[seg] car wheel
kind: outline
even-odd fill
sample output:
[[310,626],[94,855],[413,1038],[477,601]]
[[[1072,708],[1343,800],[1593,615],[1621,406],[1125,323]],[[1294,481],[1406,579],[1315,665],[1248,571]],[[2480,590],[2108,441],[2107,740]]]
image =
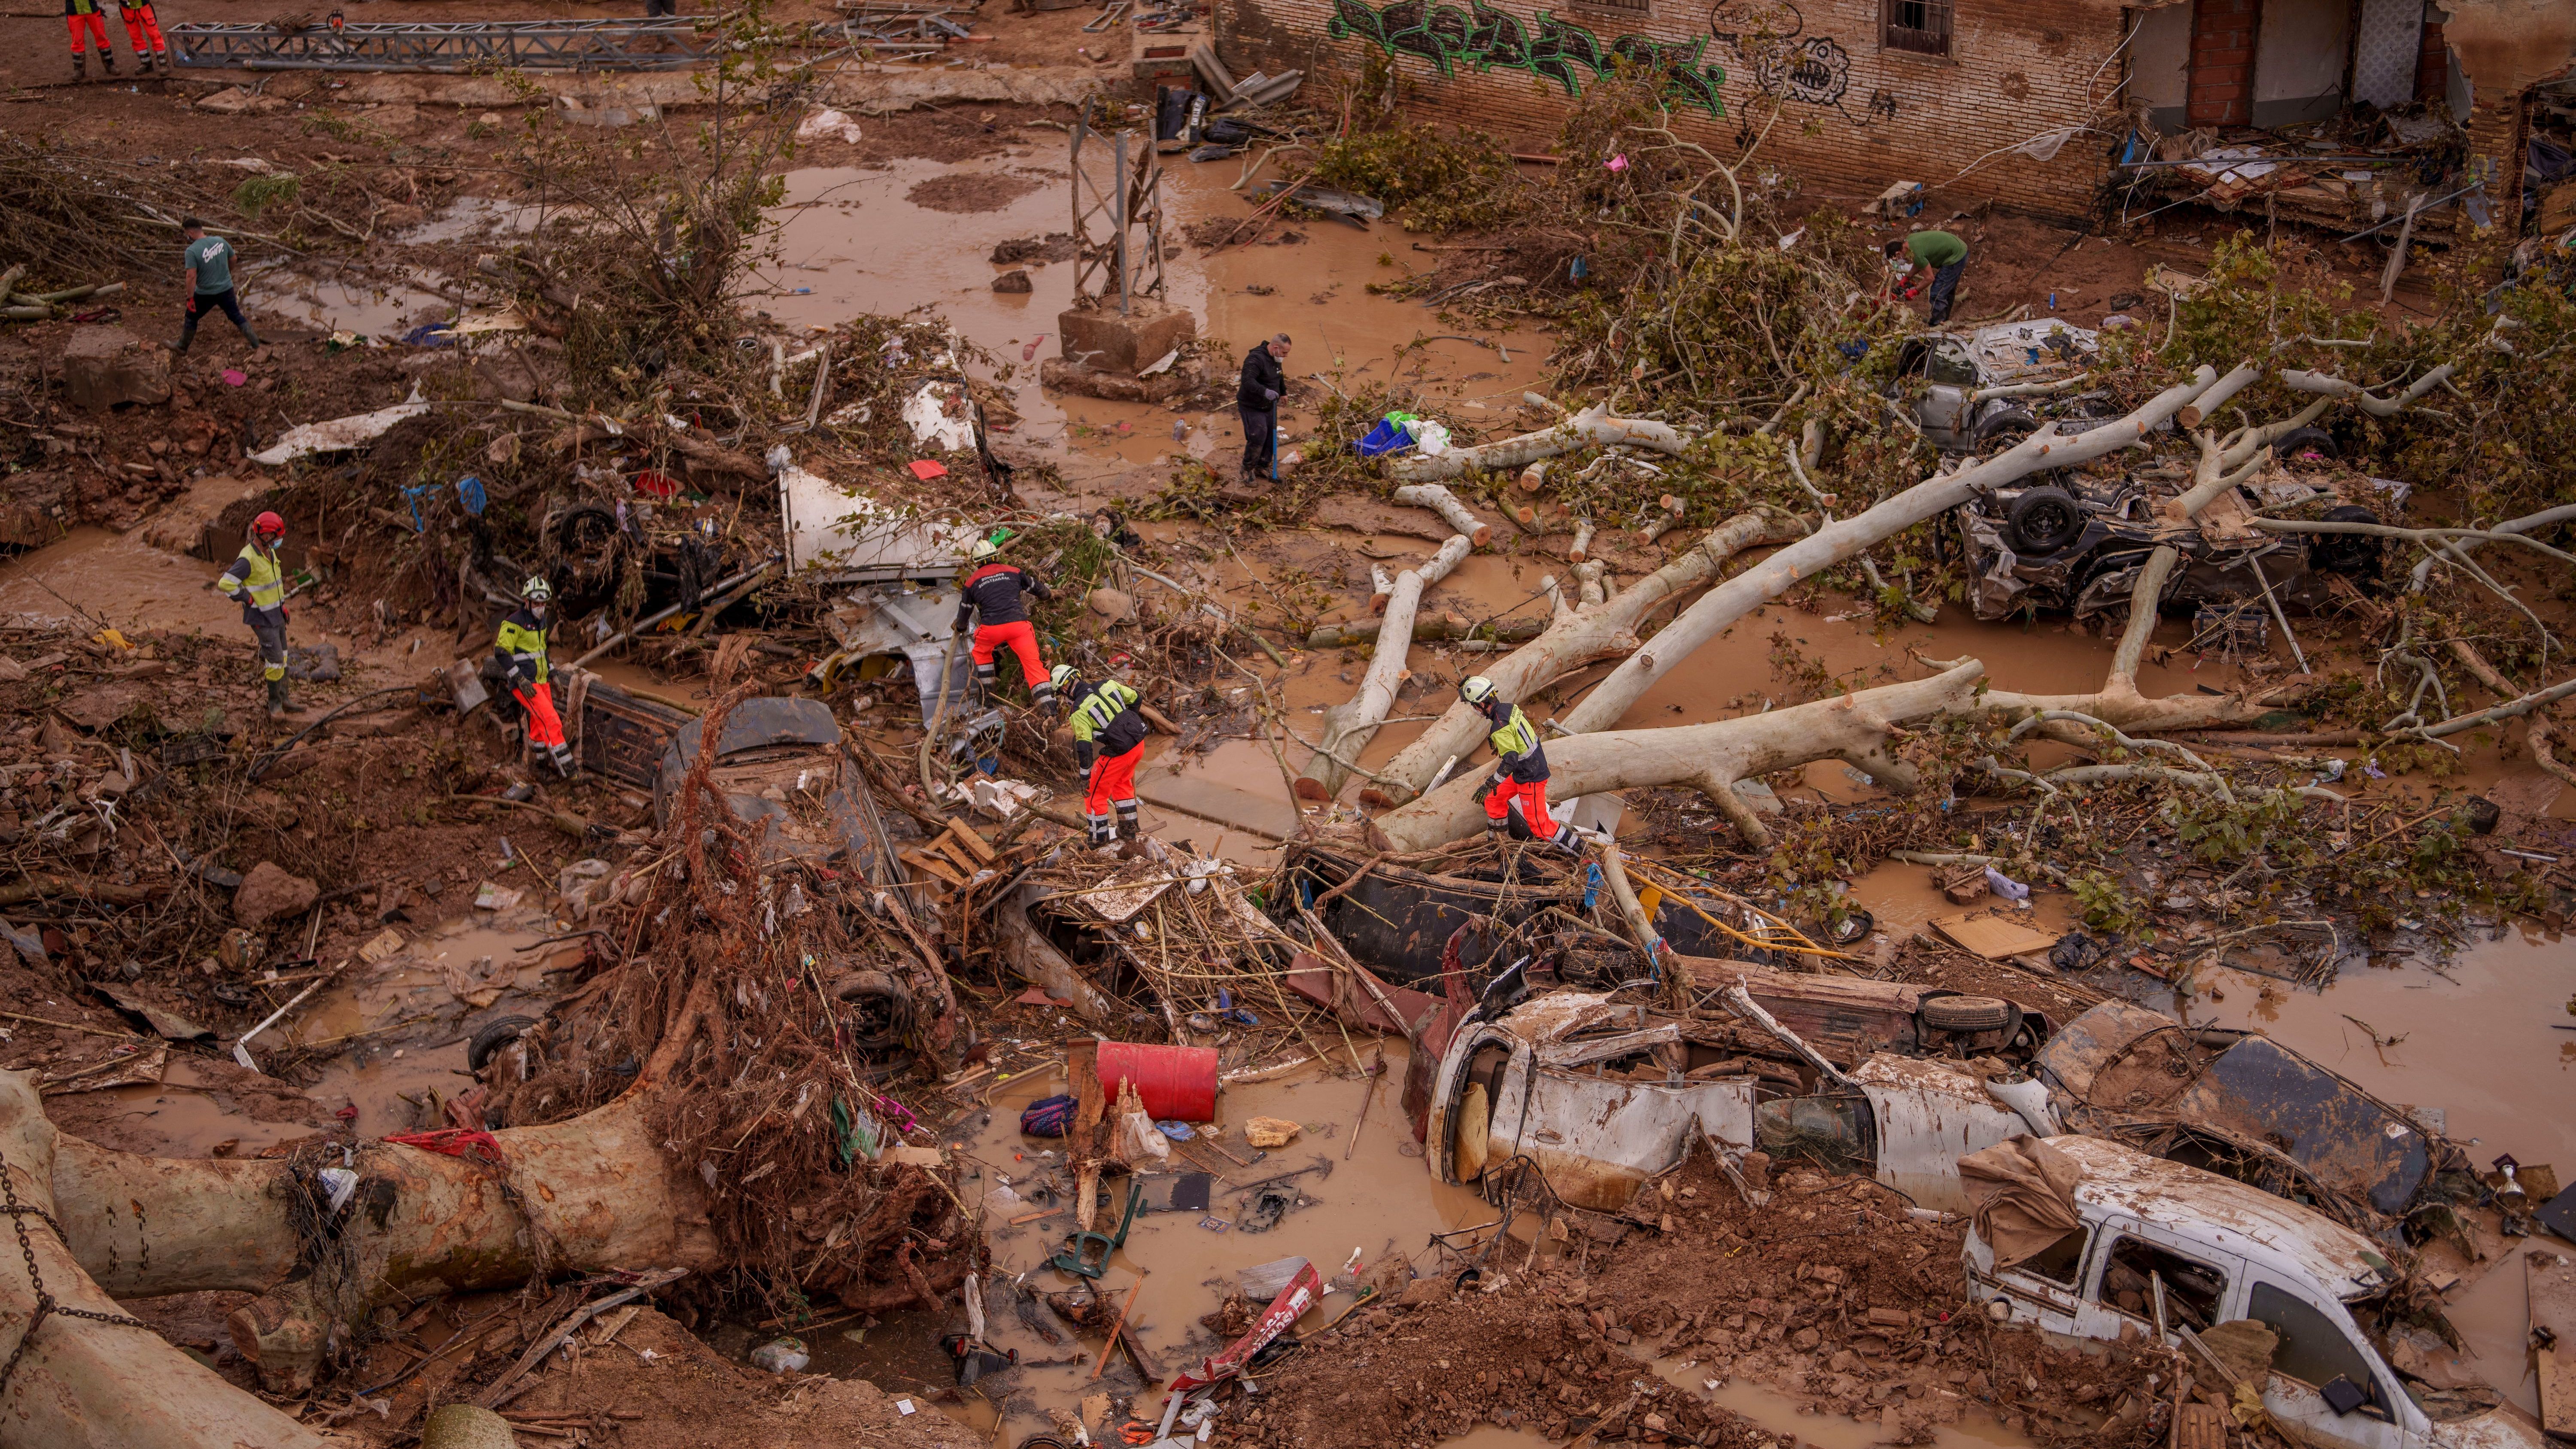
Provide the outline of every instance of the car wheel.
[[1875,928],[1874,914],[1864,909],[1853,907],[1838,924],[1830,924],[1825,934],[1834,946],[1848,946],[1864,940]]
[[[2309,550],[2310,568],[2366,580],[2378,578],[2382,552],[2380,538],[2361,534],[2326,534],[2315,536]],[[2377,524],[2382,520],[2370,509],[2362,505],[2344,504],[2328,509],[2323,521]]]
[[2017,409],[1994,414],[1976,425],[1973,435],[1974,448],[1980,455],[2007,449],[2038,430],[2039,422],[2036,416],[2026,411]]
[[844,1004],[852,1032],[851,1045],[858,1050],[878,1052],[899,1044],[914,1019],[914,1003],[910,991],[888,973],[870,970],[853,973],[832,985],[832,997]]
[[2053,553],[2073,543],[2083,529],[2083,512],[2071,494],[2052,485],[2025,490],[2008,507],[2005,530],[2017,554],[2036,555]]
[[538,1018],[525,1015],[508,1015],[496,1019],[477,1030],[469,1040],[467,1056],[469,1071],[480,1073],[494,1054],[516,1041],[528,1030],[538,1024]]
[[2339,457],[2339,450],[2330,433],[2319,427],[2303,427],[2286,434],[2273,445],[2275,457],[2285,459],[2292,458],[2304,451],[2313,451],[2326,458]]
[[2014,1008],[2011,1003],[1997,998],[1971,995],[1948,995],[1922,1000],[1918,1013],[1924,1027],[1951,1033],[1977,1033],[2003,1030],[2012,1023]]

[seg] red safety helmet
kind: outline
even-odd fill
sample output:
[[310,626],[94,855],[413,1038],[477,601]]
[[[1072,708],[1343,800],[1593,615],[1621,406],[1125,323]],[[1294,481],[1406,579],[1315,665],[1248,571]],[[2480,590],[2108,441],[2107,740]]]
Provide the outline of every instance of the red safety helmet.
[[269,511],[258,515],[252,523],[252,532],[255,538],[282,539],[287,531],[285,520],[277,513]]

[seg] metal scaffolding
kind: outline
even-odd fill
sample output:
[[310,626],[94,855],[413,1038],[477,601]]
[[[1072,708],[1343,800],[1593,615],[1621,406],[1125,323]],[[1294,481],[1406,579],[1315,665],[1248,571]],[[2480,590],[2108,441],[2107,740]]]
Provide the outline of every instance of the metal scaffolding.
[[[1120,314],[1129,315],[1134,296],[1160,297],[1164,294],[1162,172],[1149,129],[1141,133],[1120,129],[1109,135],[1108,157],[1102,157],[1101,134],[1092,128],[1093,105],[1086,104],[1071,131],[1069,163],[1072,180],[1072,221],[1078,244],[1075,287],[1076,305],[1095,295],[1104,305],[1114,293]],[[1104,158],[1110,163],[1103,177],[1096,163]]]
[[180,65],[216,68],[450,72],[496,69],[655,70],[687,67],[703,59],[696,22],[685,18],[521,21],[319,24],[284,31],[271,24],[176,24],[167,28]]

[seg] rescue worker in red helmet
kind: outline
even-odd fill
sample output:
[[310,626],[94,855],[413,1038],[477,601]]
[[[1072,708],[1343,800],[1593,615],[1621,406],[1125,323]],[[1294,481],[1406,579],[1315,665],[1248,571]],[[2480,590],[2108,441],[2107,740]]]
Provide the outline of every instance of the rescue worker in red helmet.
[[286,522],[275,512],[261,512],[251,523],[249,541],[216,584],[243,607],[243,622],[253,631],[267,689],[267,710],[272,718],[303,713],[289,700],[286,673],[286,628],[288,619],[282,563],[279,552],[286,535]]

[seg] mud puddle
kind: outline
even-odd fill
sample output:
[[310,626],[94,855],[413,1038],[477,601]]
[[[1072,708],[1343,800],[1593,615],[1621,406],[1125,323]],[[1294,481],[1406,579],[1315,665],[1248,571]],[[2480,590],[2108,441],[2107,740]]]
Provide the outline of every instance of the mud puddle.
[[[2522,1163],[2555,1165],[2564,1181],[2576,1168],[2576,1117],[2565,1109],[2576,1084],[2576,1032],[2560,1031],[2576,982],[2569,944],[2535,928],[2515,927],[2501,938],[2477,942],[2446,961],[2375,967],[2349,960],[2334,983],[2319,993],[2232,969],[2201,972],[2186,1020],[2262,1031],[2393,1104],[2440,1113],[2442,1124],[2482,1171],[2507,1152]],[[2529,1327],[2522,1274],[2510,1265],[2522,1245],[2508,1240],[2504,1255],[2470,1267],[2447,1297],[2447,1311],[2475,1356],[2477,1370],[2524,1409],[2536,1412],[2536,1384],[2525,1347]]]
[[240,608],[208,586],[222,567],[155,547],[140,529],[121,534],[84,526],[41,549],[0,560],[0,620],[44,626],[104,622],[121,627],[168,628],[208,632],[240,628]]

